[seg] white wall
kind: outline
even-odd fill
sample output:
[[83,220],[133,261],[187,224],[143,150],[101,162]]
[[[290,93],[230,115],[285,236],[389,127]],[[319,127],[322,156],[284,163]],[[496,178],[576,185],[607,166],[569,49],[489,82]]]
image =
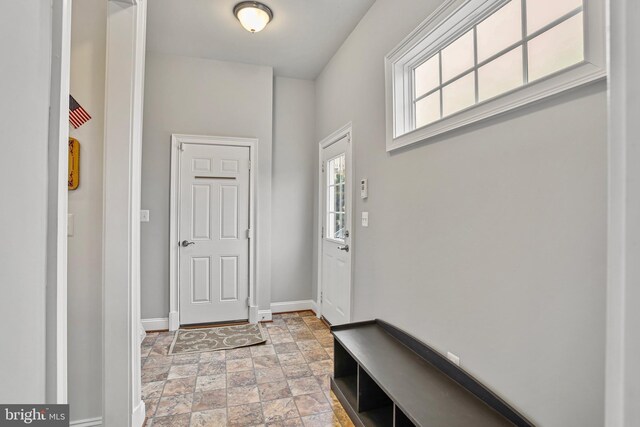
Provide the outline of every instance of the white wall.
[[298,301],[311,299],[313,239],[313,220],[312,212],[314,197],[313,177],[317,148],[314,143],[315,123],[315,86],[313,81],[276,77],[274,83],[274,112],[272,230],[272,302]]
[[47,250],[47,209],[49,108],[52,36],[52,12],[50,2],[20,2],[3,3],[0,18],[0,53],[3,59],[0,63],[0,92],[2,96],[0,103],[0,129],[4,143],[3,154],[0,158],[0,230],[4,243],[0,250],[0,319],[5,326],[3,336],[4,345],[0,355],[0,403],[37,403],[45,401],[45,297]]
[[106,35],[107,2],[102,0],[82,0],[73,2],[71,69],[71,93],[93,118],[75,131],[71,126],[70,136],[80,140],[80,185],[77,190],[69,191],[69,213],[74,215],[74,235],[68,239],[68,320],[69,402],[71,406],[71,420],[78,420],[99,417],[102,411],[102,326],[102,223],[103,201],[103,153]]
[[[400,8],[395,0],[378,0],[321,74],[316,87],[317,107],[316,140],[320,139],[353,120],[355,179],[369,177],[369,200],[355,199],[355,320],[378,317],[412,333],[441,352],[451,351],[461,357],[461,365],[541,426],[603,426],[606,245],[606,88],[604,82],[569,93],[544,103],[413,146],[390,155],[385,152],[384,56],[442,2],[435,0],[405,0]],[[357,219],[362,211],[370,211],[369,228],[359,227]]]
[[260,196],[271,192],[273,74],[270,67],[258,66],[184,57],[147,53],[143,144],[142,191],[142,209],[150,209],[150,223],[142,223],[141,278],[142,318],[167,318],[169,309],[169,191],[170,169],[170,137],[172,133],[245,137],[257,137],[259,141],[258,153],[260,165],[258,180],[258,203],[262,217],[258,219],[257,233],[260,239],[258,267],[261,285],[259,305],[261,309],[269,309],[271,268],[267,254],[270,248],[270,211],[271,199]]

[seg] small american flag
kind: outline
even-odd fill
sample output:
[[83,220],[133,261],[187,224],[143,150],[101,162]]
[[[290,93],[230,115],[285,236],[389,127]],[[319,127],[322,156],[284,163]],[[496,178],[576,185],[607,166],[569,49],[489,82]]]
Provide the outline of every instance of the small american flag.
[[69,121],[74,128],[76,129],[92,118],[77,101],[70,95],[69,98]]

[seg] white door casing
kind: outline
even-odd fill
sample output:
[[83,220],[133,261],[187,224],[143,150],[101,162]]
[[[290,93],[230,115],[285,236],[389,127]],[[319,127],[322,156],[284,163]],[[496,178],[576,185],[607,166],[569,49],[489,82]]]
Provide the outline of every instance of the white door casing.
[[320,314],[333,325],[351,322],[352,267],[353,249],[352,218],[352,199],[353,185],[351,160],[352,146],[351,128],[349,124],[320,143],[320,183],[319,187],[320,225],[319,266],[318,273]]
[[248,319],[249,275],[249,193],[250,157],[249,148],[219,145],[186,144],[181,146],[179,210],[179,252],[180,324],[207,323]]

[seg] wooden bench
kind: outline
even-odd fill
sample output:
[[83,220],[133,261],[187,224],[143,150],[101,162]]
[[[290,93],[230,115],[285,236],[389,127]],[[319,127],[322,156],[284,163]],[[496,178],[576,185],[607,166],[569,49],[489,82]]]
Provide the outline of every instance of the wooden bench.
[[468,427],[499,426],[534,426],[529,421],[467,373],[431,348],[408,334],[381,320],[376,320],[332,327],[335,353],[334,376],[331,383],[332,389],[356,426],[381,426]]

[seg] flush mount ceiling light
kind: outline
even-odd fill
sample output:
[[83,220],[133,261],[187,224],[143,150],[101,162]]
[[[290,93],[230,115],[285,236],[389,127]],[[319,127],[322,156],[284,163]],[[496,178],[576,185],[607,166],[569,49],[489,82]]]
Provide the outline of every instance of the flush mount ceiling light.
[[236,5],[233,10],[234,14],[246,30],[252,33],[258,32],[265,28],[268,23],[273,19],[273,12],[269,7],[261,3],[254,1],[244,1]]

